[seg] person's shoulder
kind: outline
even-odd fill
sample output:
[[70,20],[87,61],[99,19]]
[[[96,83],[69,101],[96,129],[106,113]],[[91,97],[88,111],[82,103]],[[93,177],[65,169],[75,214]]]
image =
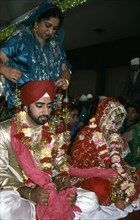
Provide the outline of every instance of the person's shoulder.
[[131,125],[126,127],[123,133],[124,135],[125,132],[129,132],[133,130],[134,133],[136,130],[140,130],[140,120],[137,121]]
[[139,119],[136,124],[136,126],[135,124],[136,128],[138,128],[140,131],[140,119]]
[[10,138],[11,140],[11,119],[7,119],[9,120],[2,121],[0,124],[0,132],[1,146],[0,147],[6,147],[7,149],[7,144],[11,142]]
[[0,129],[5,130],[9,129],[11,126],[11,119],[7,119],[7,120],[0,122]]
[[17,36],[21,37],[25,35],[31,34],[31,32],[30,28],[25,26],[26,25],[20,24],[20,26],[19,24],[13,32],[11,36]]
[[86,125],[81,128],[80,129],[79,133],[78,133],[80,138],[80,136],[84,136],[84,138],[89,138],[90,136],[91,133],[92,135],[93,129],[88,126],[90,125]]

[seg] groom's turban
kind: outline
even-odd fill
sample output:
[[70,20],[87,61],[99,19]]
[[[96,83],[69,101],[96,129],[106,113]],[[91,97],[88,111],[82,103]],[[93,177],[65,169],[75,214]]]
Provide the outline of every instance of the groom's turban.
[[47,93],[51,99],[52,102],[55,97],[56,92],[55,91],[55,85],[53,81],[45,80],[36,80],[34,81],[28,82],[23,85],[21,89],[21,101],[23,105],[29,105],[37,101],[38,100]]

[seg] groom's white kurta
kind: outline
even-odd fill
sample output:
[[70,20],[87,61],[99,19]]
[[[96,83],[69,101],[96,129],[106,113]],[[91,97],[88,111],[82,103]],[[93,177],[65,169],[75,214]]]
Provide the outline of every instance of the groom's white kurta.
[[[81,213],[77,212],[75,212],[75,219],[73,220],[108,220],[108,219],[112,220],[116,220],[123,217],[127,216],[128,212],[132,212],[132,208],[130,207],[123,211],[119,209],[116,208],[114,204],[113,204],[109,206],[99,206],[98,200],[96,194],[80,188],[78,188],[77,191],[78,197],[77,195],[77,200],[76,205],[80,207],[82,211]],[[28,200],[21,198],[18,192],[13,190],[5,190],[0,192],[0,220],[34,220],[36,219],[35,212],[35,207],[34,203],[33,203]],[[59,220],[61,219],[57,219],[55,220]]]

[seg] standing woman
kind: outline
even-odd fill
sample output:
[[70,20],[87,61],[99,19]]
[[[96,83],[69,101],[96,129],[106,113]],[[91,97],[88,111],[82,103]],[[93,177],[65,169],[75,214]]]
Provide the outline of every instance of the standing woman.
[[15,93],[16,85],[20,86],[29,81],[36,80],[44,80],[46,79],[55,81],[56,87],[60,87],[65,90],[67,89],[69,84],[70,78],[70,72],[71,72],[69,68],[70,64],[68,64],[63,46],[64,33],[63,28],[63,14],[61,10],[55,5],[48,3],[45,1],[30,12],[28,16],[18,25],[16,29],[8,39],[4,43],[1,48],[0,53],[0,73],[6,80],[6,94],[8,98],[8,108],[10,112],[15,106]]

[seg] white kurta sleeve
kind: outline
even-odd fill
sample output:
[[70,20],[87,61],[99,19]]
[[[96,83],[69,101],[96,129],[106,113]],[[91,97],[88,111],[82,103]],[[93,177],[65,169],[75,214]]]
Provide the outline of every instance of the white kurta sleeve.
[[95,193],[93,192],[88,191],[81,188],[78,188],[77,191],[78,197],[77,195],[77,200],[76,205],[80,208],[82,212],[75,212],[75,219],[73,220],[109,220],[107,219],[116,220],[122,218],[128,215],[128,213],[133,211],[132,208],[127,209],[125,210],[121,210],[117,208],[116,207],[114,204],[109,205],[111,206],[107,206],[99,205],[98,200],[98,199]]
[[35,220],[35,206],[31,201],[21,198],[18,192],[13,190],[4,190],[0,192],[0,220]]

